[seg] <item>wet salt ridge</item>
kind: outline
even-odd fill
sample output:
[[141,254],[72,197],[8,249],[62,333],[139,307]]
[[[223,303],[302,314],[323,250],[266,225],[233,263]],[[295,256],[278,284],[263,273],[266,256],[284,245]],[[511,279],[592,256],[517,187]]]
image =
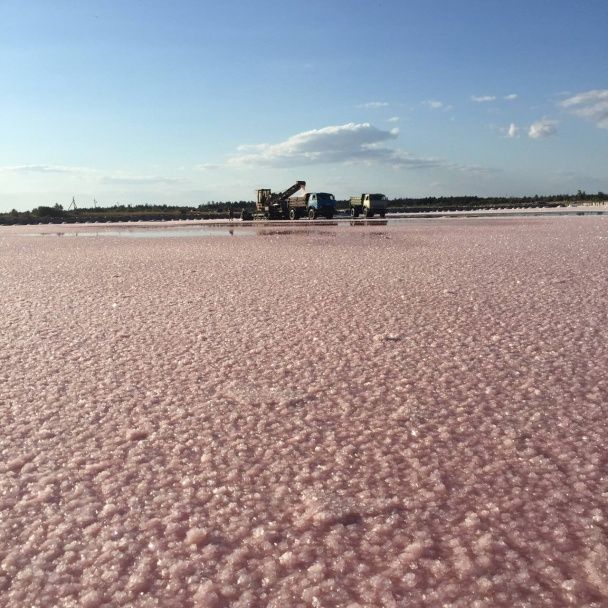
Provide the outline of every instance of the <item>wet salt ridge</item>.
[[81,607],[195,607],[608,606],[608,412],[608,220],[597,217],[482,220],[467,219],[295,231],[271,230],[258,236],[163,239],[29,237],[19,228],[0,229],[0,606]]

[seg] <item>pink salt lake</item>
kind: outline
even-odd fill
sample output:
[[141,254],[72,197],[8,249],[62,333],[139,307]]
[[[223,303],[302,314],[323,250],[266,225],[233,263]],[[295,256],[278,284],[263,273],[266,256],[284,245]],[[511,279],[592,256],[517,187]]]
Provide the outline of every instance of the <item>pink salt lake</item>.
[[1,228],[0,240],[0,607],[203,607],[608,606],[608,381],[608,219],[601,217],[405,220],[387,225],[242,228],[235,222],[235,237],[218,228],[217,237],[127,238],[92,227],[61,226],[64,237],[32,235],[59,227]]

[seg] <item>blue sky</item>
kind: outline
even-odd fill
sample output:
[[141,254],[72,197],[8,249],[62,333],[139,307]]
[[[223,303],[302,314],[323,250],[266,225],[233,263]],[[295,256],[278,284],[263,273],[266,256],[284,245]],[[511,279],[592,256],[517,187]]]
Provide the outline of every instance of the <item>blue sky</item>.
[[608,190],[608,3],[604,0],[451,1],[435,0],[179,1],[135,0],[44,1],[0,0],[0,212],[58,202],[67,205],[74,195],[80,205],[146,202],[197,204],[213,200],[252,199],[257,187],[285,188],[299,178],[307,181],[309,190],[331,191],[341,198],[361,191],[381,191],[390,196],[465,195],[513,195]]

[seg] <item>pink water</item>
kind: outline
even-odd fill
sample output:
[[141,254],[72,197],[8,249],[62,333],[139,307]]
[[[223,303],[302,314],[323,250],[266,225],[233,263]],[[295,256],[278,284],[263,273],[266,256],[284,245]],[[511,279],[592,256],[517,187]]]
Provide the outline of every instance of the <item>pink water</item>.
[[26,237],[31,228],[0,229],[0,607],[195,607],[608,606],[608,379],[608,221],[604,217],[494,220],[437,220],[380,226],[325,227],[298,235],[271,231],[262,236],[151,239]]

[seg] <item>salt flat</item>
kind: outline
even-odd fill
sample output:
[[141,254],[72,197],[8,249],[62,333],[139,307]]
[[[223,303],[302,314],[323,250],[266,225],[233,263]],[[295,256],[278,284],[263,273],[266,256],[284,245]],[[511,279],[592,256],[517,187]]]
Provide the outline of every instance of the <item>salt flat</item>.
[[1,228],[0,242],[0,606],[272,607],[517,606],[608,606],[608,381],[608,218],[563,218],[457,219],[351,226],[255,228],[240,237],[123,238],[115,235],[67,238],[95,227],[46,227]]

